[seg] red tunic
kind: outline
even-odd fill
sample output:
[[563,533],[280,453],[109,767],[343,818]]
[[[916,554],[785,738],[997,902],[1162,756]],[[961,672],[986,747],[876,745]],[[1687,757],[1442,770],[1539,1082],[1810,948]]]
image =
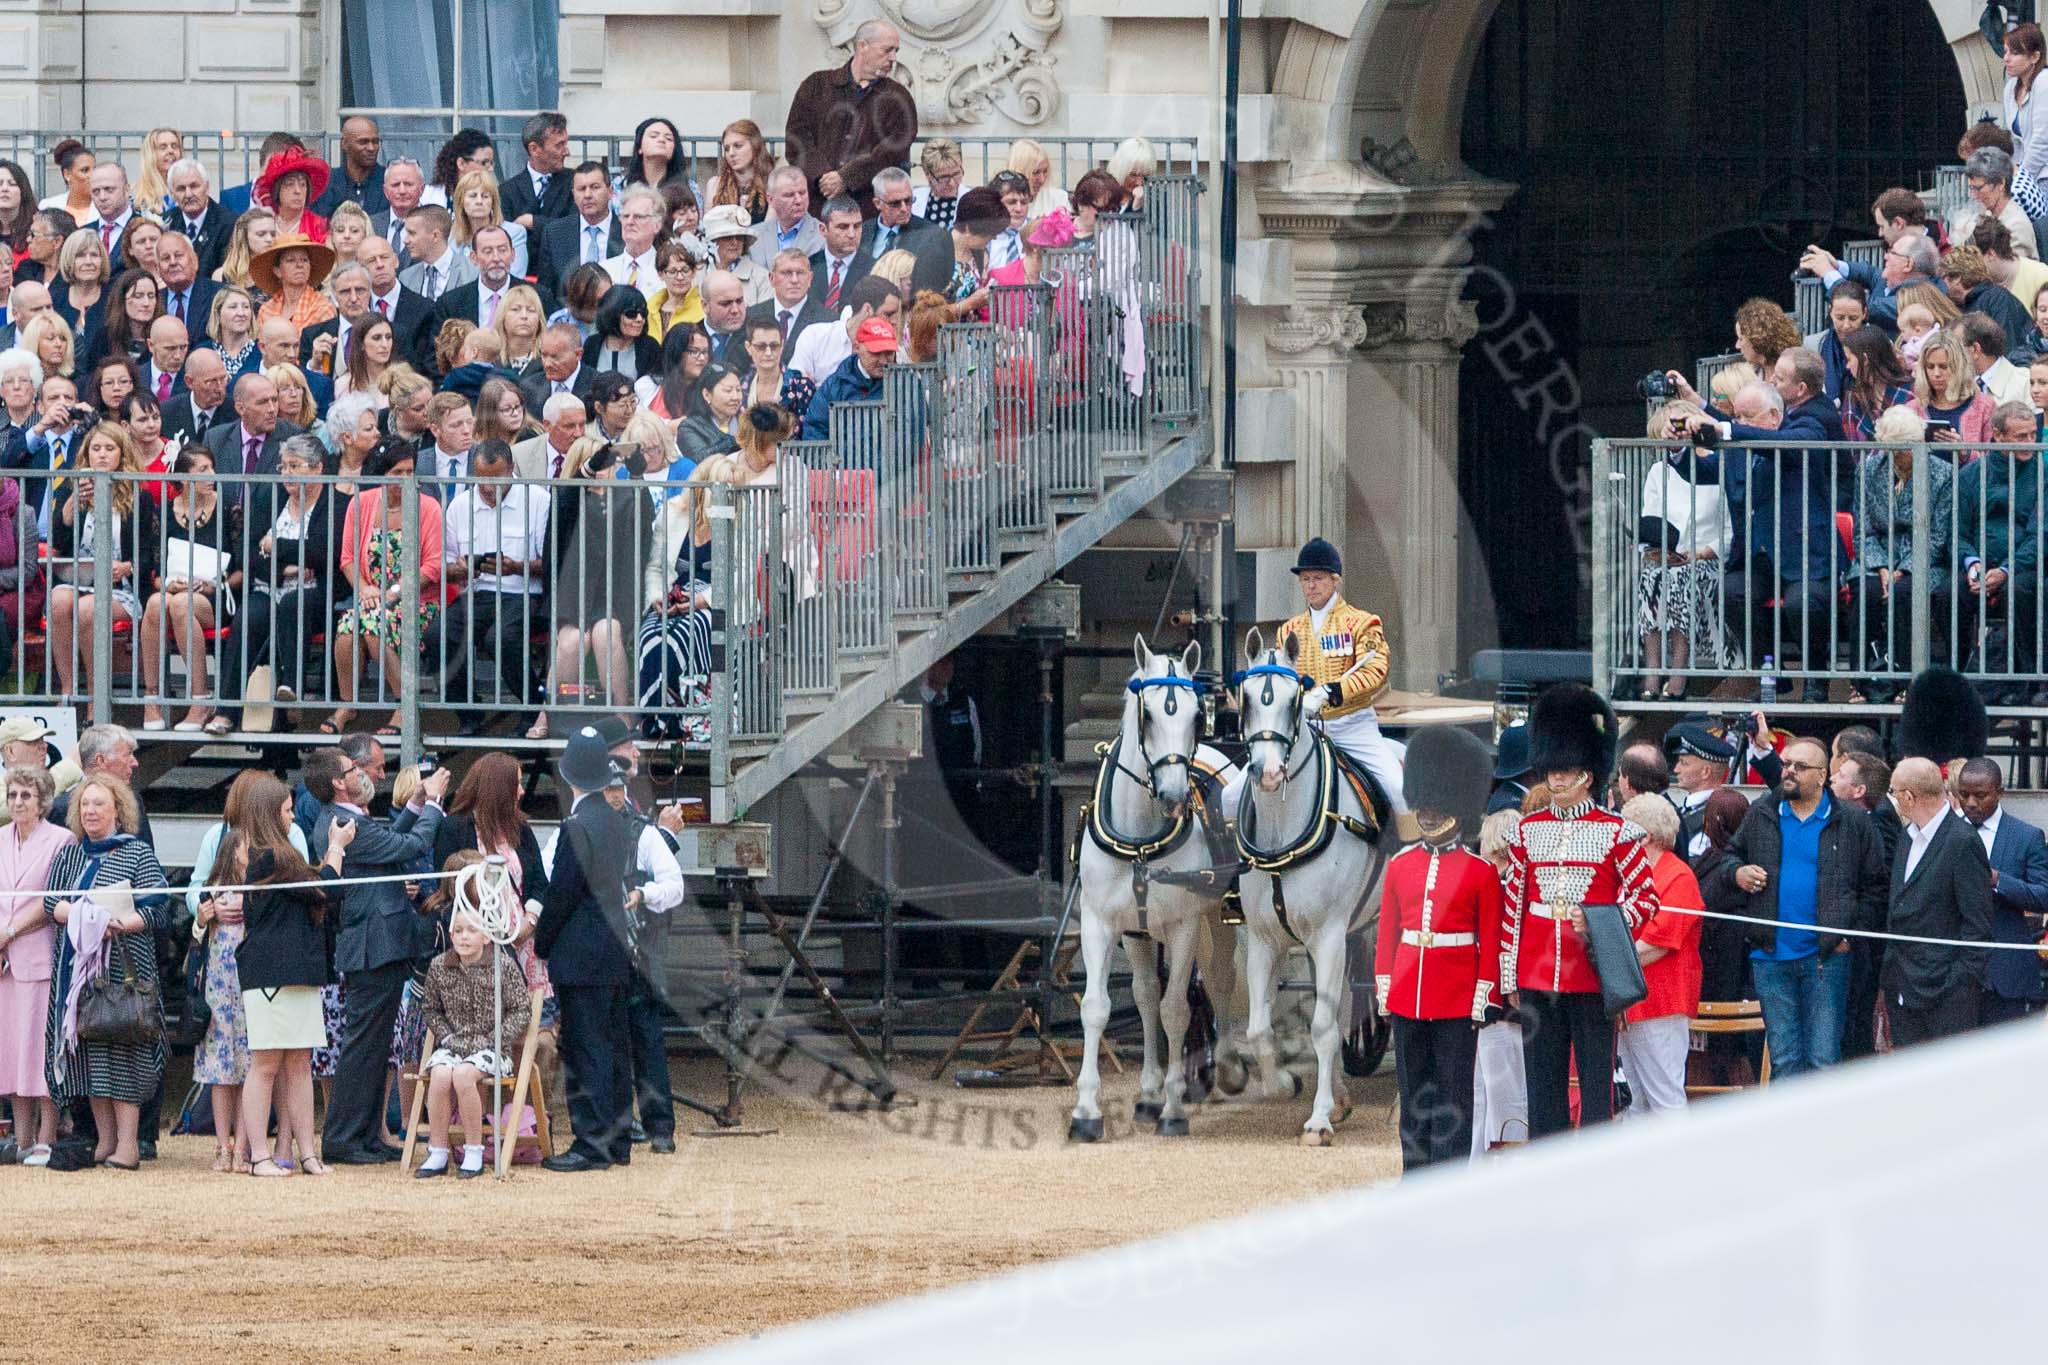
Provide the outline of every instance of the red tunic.
[[1641,829],[1587,800],[1562,812],[1548,806],[1524,817],[1510,842],[1506,882],[1501,975],[1502,989],[1578,993],[1597,992],[1600,985],[1583,941],[1568,920],[1546,912],[1576,905],[1618,904],[1631,930],[1658,909],[1648,849]]
[[1698,947],[1704,920],[1698,915],[1682,913],[1684,909],[1704,909],[1702,895],[1694,874],[1674,852],[1659,850],[1651,871],[1660,910],[1638,928],[1637,941],[1667,949],[1666,955],[1644,966],[1648,996],[1625,1013],[1630,1023],[1676,1014],[1691,1019],[1698,1011],[1704,971]]
[[1439,852],[1418,845],[1396,856],[1387,866],[1381,905],[1375,967],[1377,993],[1382,1012],[1412,1019],[1483,1019],[1487,1005],[1501,1003],[1496,981],[1502,912],[1502,891],[1499,875],[1491,863],[1458,847]]

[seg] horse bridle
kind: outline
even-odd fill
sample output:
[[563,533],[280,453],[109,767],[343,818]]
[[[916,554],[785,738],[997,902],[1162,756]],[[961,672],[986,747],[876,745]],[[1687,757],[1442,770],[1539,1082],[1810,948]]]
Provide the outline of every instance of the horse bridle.
[[1158,800],[1157,775],[1161,769],[1176,766],[1188,768],[1192,774],[1193,754],[1170,753],[1155,759],[1151,759],[1146,739],[1146,712],[1143,693],[1156,687],[1168,689],[1164,704],[1165,713],[1170,716],[1177,714],[1178,690],[1186,689],[1199,698],[1203,687],[1197,679],[1177,675],[1177,661],[1169,658],[1166,662],[1166,675],[1149,678],[1132,678],[1127,684],[1127,690],[1138,699],[1138,742],[1141,758],[1147,761],[1146,773],[1142,776],[1126,767],[1119,756],[1116,765],[1119,771],[1142,785]]
[[[1261,741],[1270,741],[1280,744],[1283,754],[1291,752],[1301,732],[1301,711],[1309,689],[1315,685],[1313,680],[1291,667],[1276,662],[1266,661],[1244,670],[1233,678],[1233,685],[1241,687],[1248,679],[1261,676],[1266,678],[1259,701],[1263,707],[1274,703],[1274,677],[1293,680],[1299,687],[1291,709],[1290,728],[1286,733],[1273,729],[1261,730],[1240,737],[1248,747]],[[1314,752],[1312,747],[1295,768],[1284,773],[1288,782],[1298,776]]]

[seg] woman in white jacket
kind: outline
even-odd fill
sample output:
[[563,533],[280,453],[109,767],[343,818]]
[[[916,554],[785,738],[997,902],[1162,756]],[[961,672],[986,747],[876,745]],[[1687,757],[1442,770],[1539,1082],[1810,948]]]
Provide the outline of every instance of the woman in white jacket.
[[[1640,561],[1635,602],[1646,673],[1639,696],[1644,700],[1683,697],[1687,679],[1673,675],[1659,691],[1659,669],[1683,669],[1692,664],[1719,668],[1726,660],[1722,573],[1732,542],[1732,525],[1724,490],[1709,473],[1717,462],[1702,459],[1689,442],[1679,442],[1647,472],[1642,492],[1639,525]],[[1686,419],[1700,412],[1689,404],[1671,403],[1658,408],[1648,420],[1650,438],[1664,441]]]
[[2041,75],[2048,51],[2041,28],[2031,22],[2014,26],[2005,36],[2003,105],[2004,125],[2011,133],[2014,143],[2014,179],[2036,180],[2048,174],[2048,122],[2034,102],[2030,91]]

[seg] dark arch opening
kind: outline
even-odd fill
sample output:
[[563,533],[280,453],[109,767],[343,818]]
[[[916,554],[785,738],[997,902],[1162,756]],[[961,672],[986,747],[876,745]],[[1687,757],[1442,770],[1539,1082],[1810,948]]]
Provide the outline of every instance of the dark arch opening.
[[1868,204],[1886,186],[1930,184],[1934,166],[1952,162],[1965,108],[1960,76],[1927,0],[1817,0],[1791,7],[1752,0],[1501,0],[1476,61],[1464,114],[1462,157],[1475,170],[1521,187],[1476,242],[1472,291],[1488,329],[1466,349],[1461,371],[1460,484],[1486,570],[1466,569],[1462,620],[1481,624],[1460,644],[1467,657],[1496,621],[1501,645],[1522,648],[1584,645],[1589,616],[1574,525],[1583,527],[1590,434],[1641,436],[1643,408],[1633,384],[1646,371],[1732,348],[1733,310],[1753,294],[1790,304],[1798,246],[1871,237]]

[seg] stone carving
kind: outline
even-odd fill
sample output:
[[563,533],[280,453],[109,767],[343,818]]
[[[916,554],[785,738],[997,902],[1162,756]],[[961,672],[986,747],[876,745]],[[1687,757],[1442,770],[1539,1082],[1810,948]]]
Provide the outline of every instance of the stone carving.
[[883,18],[896,26],[904,39],[895,74],[917,98],[920,126],[941,127],[980,123],[999,115],[1025,127],[1043,124],[1056,113],[1061,95],[1055,72],[1056,59],[1046,50],[1064,23],[1064,0],[812,0],[811,15],[835,45],[850,50],[854,30],[870,19]]
[[1358,306],[1322,308],[1291,307],[1266,330],[1267,348],[1280,355],[1297,356],[1319,348],[1343,352],[1372,350],[1400,341],[1442,342],[1456,349],[1478,333],[1476,305],[1469,301],[1416,299],[1408,301],[1377,301]]

